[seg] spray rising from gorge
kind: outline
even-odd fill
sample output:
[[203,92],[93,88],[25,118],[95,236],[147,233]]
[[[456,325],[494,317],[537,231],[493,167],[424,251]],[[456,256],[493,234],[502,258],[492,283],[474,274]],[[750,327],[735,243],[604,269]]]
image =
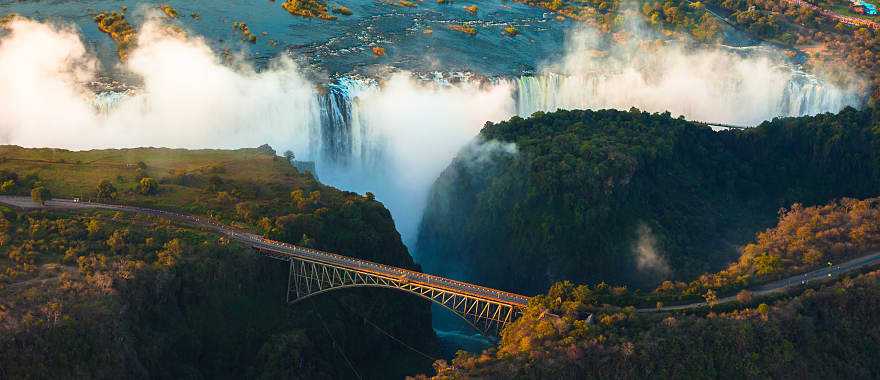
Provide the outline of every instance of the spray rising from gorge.
[[156,19],[146,21],[138,34],[138,43],[122,69],[141,79],[135,91],[94,93],[85,86],[103,71],[74,29],[18,18],[8,24],[9,31],[0,41],[0,70],[19,73],[0,80],[0,143],[80,149],[111,147],[157,146],[191,148],[232,148],[257,146],[267,142],[279,150],[292,149],[300,159],[315,160],[321,181],[355,192],[371,191],[390,209],[406,242],[414,238],[430,185],[456,153],[477,135],[484,123],[560,108],[638,108],[654,112],[669,111],[692,119],[749,125],[777,116],[795,116],[837,111],[847,105],[859,105],[858,92],[826,83],[785,63],[774,53],[756,49],[746,53],[715,48],[685,50],[674,45],[645,47],[645,41],[635,38],[623,48],[609,48],[600,36],[587,28],[572,31],[564,60],[548,63],[536,75],[505,78],[483,78],[476,75],[420,75],[401,70],[384,78],[342,77],[322,87],[307,78],[291,59],[281,56],[259,72],[243,59],[226,62],[201,38],[168,30]]

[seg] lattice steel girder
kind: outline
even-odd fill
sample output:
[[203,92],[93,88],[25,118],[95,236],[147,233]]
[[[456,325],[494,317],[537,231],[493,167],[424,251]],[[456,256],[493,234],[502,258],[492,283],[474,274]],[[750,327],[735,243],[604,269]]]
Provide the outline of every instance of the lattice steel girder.
[[415,283],[402,279],[389,277],[355,269],[287,256],[282,259],[290,262],[287,301],[293,303],[305,298],[339,288],[360,287],[381,287],[401,290],[418,296],[447,308],[473,326],[484,335],[492,336],[497,335],[506,324],[511,322],[519,315],[518,309],[511,305],[449,290],[422,283]]

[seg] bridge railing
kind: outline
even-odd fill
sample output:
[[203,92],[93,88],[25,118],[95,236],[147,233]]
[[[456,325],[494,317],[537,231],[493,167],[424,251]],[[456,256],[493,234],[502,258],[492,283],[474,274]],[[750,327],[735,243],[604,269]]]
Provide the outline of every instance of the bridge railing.
[[[528,297],[516,294],[428,274],[349,257],[333,253],[311,249],[266,239],[261,239],[264,244],[270,244],[268,247],[260,247],[264,249],[270,249],[274,252],[304,259],[311,260],[330,265],[341,265],[346,268],[384,277],[394,280],[399,280],[403,279],[449,291],[465,293],[475,297],[484,298],[489,297],[495,300],[521,308],[527,304]],[[293,250],[300,251],[299,255],[271,248],[272,242]],[[354,264],[351,266],[346,266],[338,261]],[[330,257],[337,260],[329,260]]]

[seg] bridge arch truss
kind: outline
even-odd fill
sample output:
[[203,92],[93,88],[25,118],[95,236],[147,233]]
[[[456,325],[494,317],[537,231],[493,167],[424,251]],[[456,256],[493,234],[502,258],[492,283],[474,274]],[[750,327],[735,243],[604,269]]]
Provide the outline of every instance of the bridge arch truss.
[[307,298],[340,289],[360,287],[374,287],[394,289],[415,295],[442,306],[466,321],[484,336],[498,337],[504,326],[513,321],[521,315],[521,309],[515,305],[495,300],[457,292],[440,286],[434,286],[418,281],[411,281],[402,277],[395,277],[302,258],[285,255],[273,255],[271,251],[261,251],[265,255],[288,262],[290,267],[287,294],[287,303],[295,303]]

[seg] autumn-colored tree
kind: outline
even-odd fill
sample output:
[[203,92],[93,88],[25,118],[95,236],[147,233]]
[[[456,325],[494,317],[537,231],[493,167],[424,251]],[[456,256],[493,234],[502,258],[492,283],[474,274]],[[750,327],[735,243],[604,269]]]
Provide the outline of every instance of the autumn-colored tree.
[[761,318],[767,319],[770,310],[768,305],[764,303],[761,303],[757,308],[758,313],[763,317]]
[[167,242],[162,249],[157,254],[157,263],[162,266],[167,267],[173,267],[184,253],[184,246],[180,239],[175,238]]
[[717,305],[719,301],[716,292],[710,289],[703,296],[706,302],[709,307],[713,307]]
[[252,216],[252,209],[249,204],[245,202],[237,203],[235,207],[236,216],[243,221],[249,221]]
[[121,229],[113,232],[108,238],[106,242],[107,246],[115,253],[117,254],[121,253],[126,246],[129,233],[128,229]]
[[747,304],[751,302],[753,297],[751,292],[747,290],[743,290],[736,294],[736,300],[742,304]]

